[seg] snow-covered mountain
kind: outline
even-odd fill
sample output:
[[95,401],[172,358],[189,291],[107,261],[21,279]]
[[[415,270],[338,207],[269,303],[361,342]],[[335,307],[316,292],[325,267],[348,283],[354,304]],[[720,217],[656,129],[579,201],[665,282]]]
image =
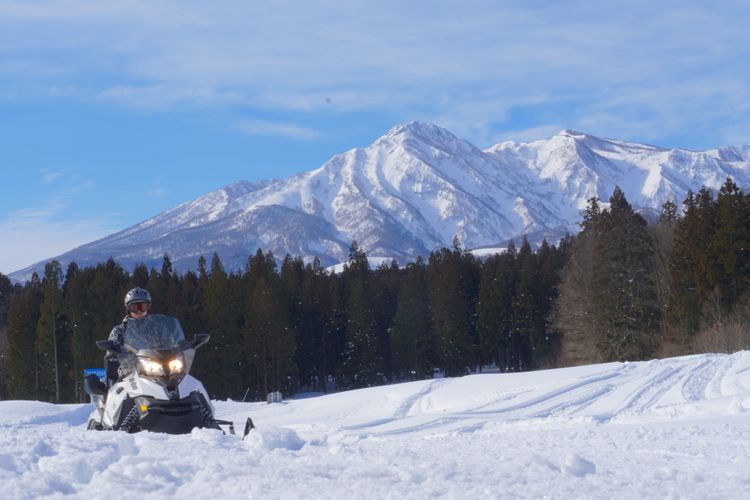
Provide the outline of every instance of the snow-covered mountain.
[[[317,169],[282,180],[253,183],[241,181],[205,195],[134,226],[56,257],[64,264],[74,260],[80,265],[92,265],[113,257],[127,268],[139,262],[157,266],[166,251],[178,271],[197,267],[198,256],[217,252],[228,269],[239,269],[257,249],[270,250],[279,257],[289,254],[311,260],[316,257],[326,266],[346,260],[351,241],[356,240],[369,256],[407,260],[450,244],[456,235],[467,248],[501,247],[527,233],[530,240],[553,239],[577,230],[581,212],[592,195],[607,200],[617,184],[636,208],[658,210],[667,199],[680,204],[688,190],[696,191],[703,185],[717,190],[729,175],[744,189],[750,188],[750,144],[696,152],[610,140],[566,130],[548,139],[529,143],[502,142],[484,151],[433,124],[413,122],[395,127],[368,146],[336,155]],[[27,280],[33,271],[42,271],[43,262],[11,274],[12,279]]]

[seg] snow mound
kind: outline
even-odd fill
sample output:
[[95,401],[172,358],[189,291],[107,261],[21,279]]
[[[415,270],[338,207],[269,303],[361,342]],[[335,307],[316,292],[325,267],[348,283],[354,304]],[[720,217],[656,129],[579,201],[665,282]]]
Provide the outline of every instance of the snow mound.
[[595,464],[576,454],[571,454],[566,457],[562,470],[566,473],[578,477],[582,477],[588,474],[593,474],[596,472],[596,468]]
[[275,427],[269,427],[261,430],[255,429],[244,439],[250,449],[259,449],[269,451],[280,449],[282,450],[297,451],[301,449],[305,445],[305,441],[300,438],[295,431],[287,428]]

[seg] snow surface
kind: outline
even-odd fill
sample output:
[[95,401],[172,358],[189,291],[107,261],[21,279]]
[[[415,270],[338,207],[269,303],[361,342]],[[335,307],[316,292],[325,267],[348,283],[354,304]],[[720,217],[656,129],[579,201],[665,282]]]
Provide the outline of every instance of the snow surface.
[[634,363],[613,363],[516,374],[484,374],[413,382],[299,399],[276,404],[215,401],[219,418],[231,419],[240,430],[247,415],[258,425],[245,440],[213,430],[197,430],[184,436],[85,431],[90,405],[59,405],[26,401],[0,401],[0,499],[48,497],[87,498],[342,498],[698,498],[748,498],[750,486],[750,351],[731,354],[709,354]]

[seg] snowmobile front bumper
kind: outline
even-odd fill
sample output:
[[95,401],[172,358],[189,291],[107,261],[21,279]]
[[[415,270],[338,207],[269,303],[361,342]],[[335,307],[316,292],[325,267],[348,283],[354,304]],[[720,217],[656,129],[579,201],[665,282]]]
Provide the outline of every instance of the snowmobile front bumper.
[[138,427],[143,430],[173,434],[186,434],[191,432],[194,428],[215,427],[212,412],[208,403],[203,395],[197,392],[193,392],[187,397],[177,400],[158,400],[142,396],[135,398],[134,404],[138,411],[139,417]]

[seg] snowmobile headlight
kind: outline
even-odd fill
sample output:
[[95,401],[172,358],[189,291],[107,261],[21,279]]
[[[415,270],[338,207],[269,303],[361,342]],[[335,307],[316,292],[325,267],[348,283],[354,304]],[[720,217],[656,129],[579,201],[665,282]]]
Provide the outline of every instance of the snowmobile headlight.
[[170,374],[181,373],[184,369],[184,362],[181,355],[169,361],[168,366]]
[[151,376],[165,376],[164,369],[161,363],[157,362],[150,358],[144,357],[138,357],[138,361],[142,372],[146,375]]

